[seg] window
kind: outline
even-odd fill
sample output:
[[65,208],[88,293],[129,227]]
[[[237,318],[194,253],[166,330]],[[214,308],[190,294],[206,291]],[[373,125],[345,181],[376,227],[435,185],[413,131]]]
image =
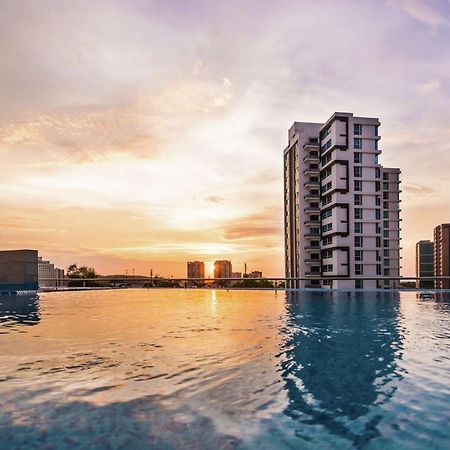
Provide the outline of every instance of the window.
[[358,192],[358,191],[362,191],[362,184],[361,180],[354,180],[354,190]]
[[383,247],[385,248],[389,248],[389,241],[387,240],[383,240]]
[[390,273],[389,269],[384,269],[384,276],[389,276],[390,274]]
[[381,218],[381,211],[380,209],[376,209],[375,212],[375,218],[376,220],[380,220]]
[[376,261],[381,261],[380,252],[379,250],[376,250]]
[[362,205],[362,195],[360,194],[355,194],[354,197],[354,204],[357,205]]
[[319,204],[315,202],[311,202],[310,205],[311,208],[318,208],[319,206]]
[[378,178],[376,179],[380,178],[381,172],[379,167],[376,167],[375,170],[375,178]]
[[380,183],[379,181],[375,181],[375,190],[376,192],[380,191]]
[[322,145],[321,150],[322,154],[324,152],[331,147],[331,139],[329,139],[324,145]]
[[331,203],[332,199],[332,196],[330,195],[328,195],[322,198],[322,205],[324,206],[330,203]]
[[333,253],[332,250],[324,250],[322,253],[322,258],[324,259],[331,258]]
[[318,223],[319,219],[319,216],[317,215],[311,215],[310,218],[311,221],[315,222],[317,221]]
[[317,247],[318,249],[319,245],[319,241],[311,241],[311,247]]
[[360,138],[354,138],[354,144],[353,142],[354,146],[353,144],[354,149],[362,149],[362,139]]
[[387,192],[383,192],[383,200],[389,200],[389,193]]
[[385,219],[389,219],[389,211],[384,211],[383,214],[383,218]]
[[311,260],[318,260],[319,262],[320,258],[320,257],[318,253],[312,253],[311,256]]
[[379,160],[378,155],[375,155],[374,158],[374,163],[377,164],[379,163]]
[[354,163],[362,163],[362,153],[360,152],[355,152],[354,155]]
[[354,169],[354,177],[358,178],[362,177],[362,167],[358,166],[355,166]]
[[362,125],[360,124],[354,124],[354,135],[362,135]]
[[321,192],[323,193],[331,189],[332,187],[332,182],[330,181],[325,184],[326,185],[321,186]]
[[319,228],[310,228],[310,234],[313,235],[319,235]]
[[332,210],[331,208],[329,209],[325,210],[321,212],[321,216],[323,220],[324,219],[332,216]]
[[385,220],[383,222],[383,227],[385,228],[389,228],[389,221]]
[[384,172],[383,175],[383,179],[384,181],[388,181],[389,179],[389,173]]
[[318,273],[320,272],[320,267],[318,266],[312,266],[311,268],[311,272]]
[[380,228],[379,224],[375,224],[375,230],[376,234],[381,234],[381,226]]
[[328,265],[323,265],[323,270],[324,274],[326,272],[332,272],[333,270],[333,265],[331,264],[326,264]]
[[375,198],[375,204],[376,206],[380,206],[381,204],[381,197],[378,195],[376,195]]
[[355,264],[355,275],[363,275],[363,265],[361,264]]
[[381,239],[380,237],[376,237],[376,246],[377,248],[381,248]]
[[328,245],[332,244],[332,239],[334,239],[330,236],[331,237],[325,237],[322,239],[323,245]]
[[329,167],[325,169],[322,173],[322,179],[324,179],[331,175],[332,171],[331,167]]
[[322,233],[325,233],[332,230],[332,223],[329,223],[322,226]]
[[363,231],[363,226],[362,222],[355,222],[354,225],[354,229],[355,233],[361,234]]
[[384,267],[389,267],[390,263],[390,260],[388,259],[384,259]]
[[354,237],[355,243],[355,247],[362,247],[363,245],[363,241],[362,236],[356,236]]
[[389,230],[383,230],[383,237],[385,238],[389,238]]
[[389,183],[387,182],[383,182],[383,190],[389,190]]
[[385,209],[389,209],[389,203],[387,202],[383,202],[383,208]]
[[378,264],[376,266],[376,273],[377,275],[381,275],[381,266],[382,265]]
[[331,152],[321,159],[321,162],[323,166],[329,162],[330,160],[331,162],[331,153],[333,152]]
[[356,219],[361,220],[362,218],[362,209],[360,208],[355,208],[354,211],[354,219]]
[[358,280],[360,279],[356,280],[355,281],[355,289],[362,289],[363,287],[363,280]]
[[384,257],[389,257],[389,249],[384,249],[383,253]]
[[374,143],[374,149],[377,150],[378,150],[378,140],[375,140]]
[[355,250],[355,261],[362,261],[363,259],[363,251],[361,250]]

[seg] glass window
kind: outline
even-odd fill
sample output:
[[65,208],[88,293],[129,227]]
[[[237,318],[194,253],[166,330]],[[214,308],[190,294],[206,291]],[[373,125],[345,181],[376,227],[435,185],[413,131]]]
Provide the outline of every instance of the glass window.
[[355,250],[355,261],[362,261],[363,257],[363,251],[361,250]]
[[354,149],[362,149],[362,139],[360,138],[354,138]]
[[363,273],[363,265],[361,264],[355,264],[355,275],[362,275]]
[[354,152],[354,163],[362,163],[362,153],[360,152]]
[[355,233],[361,234],[363,231],[363,226],[362,222],[356,222],[355,221],[354,226]]
[[354,183],[354,190],[357,191],[362,191],[362,184],[361,180],[355,180]]
[[362,205],[362,195],[360,194],[355,194],[354,197],[354,204],[357,205]]
[[354,177],[362,177],[362,167],[356,166],[354,168]]
[[356,219],[361,220],[362,218],[362,209],[360,208],[355,208],[354,211],[354,219]]
[[362,125],[360,124],[354,124],[354,135],[361,135],[362,133]]
[[362,236],[356,236],[354,237],[355,243],[355,247],[362,247],[363,245],[363,241]]

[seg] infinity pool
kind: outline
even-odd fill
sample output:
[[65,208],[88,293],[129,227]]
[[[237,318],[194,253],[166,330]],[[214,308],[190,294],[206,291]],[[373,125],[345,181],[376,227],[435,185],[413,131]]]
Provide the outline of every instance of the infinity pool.
[[386,292],[345,293],[303,292],[184,290],[135,290],[48,293],[35,298],[0,298],[0,449],[7,449],[256,449],[448,449],[450,444],[450,301],[441,294],[435,299],[422,300],[413,292],[392,293]]

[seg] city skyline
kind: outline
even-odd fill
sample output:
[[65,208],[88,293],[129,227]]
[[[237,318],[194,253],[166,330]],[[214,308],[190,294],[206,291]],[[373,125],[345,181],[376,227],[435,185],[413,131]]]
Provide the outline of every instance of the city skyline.
[[[450,220],[450,206],[447,201],[450,130],[447,100],[449,92],[449,4],[444,2],[398,1],[354,3],[348,2],[285,2],[256,9],[254,3],[220,5],[194,1],[188,8],[174,2],[110,1],[68,3],[43,1],[38,3],[0,1],[1,57],[5,64],[0,76],[0,90],[3,100],[0,112],[0,158],[4,171],[1,182],[3,219],[0,227],[3,248],[36,248],[60,268],[74,263],[93,266],[101,273],[121,273],[134,267],[137,274],[185,275],[186,261],[205,260],[207,275],[214,260],[229,259],[240,269],[246,262],[271,277],[284,274],[282,149],[286,141],[286,129],[295,121],[324,122],[332,111],[353,111],[355,115],[380,117],[384,165],[402,168],[402,275],[415,274],[415,242],[433,238],[433,227]],[[313,19],[326,13],[325,24]]]

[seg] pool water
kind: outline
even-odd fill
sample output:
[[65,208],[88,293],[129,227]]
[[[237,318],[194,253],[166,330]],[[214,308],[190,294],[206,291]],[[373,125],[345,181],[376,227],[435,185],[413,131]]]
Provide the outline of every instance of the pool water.
[[35,298],[13,297],[0,299],[0,449],[7,449],[304,449],[450,449],[450,300],[443,293],[425,301],[412,292],[297,292],[152,289],[47,293]]

